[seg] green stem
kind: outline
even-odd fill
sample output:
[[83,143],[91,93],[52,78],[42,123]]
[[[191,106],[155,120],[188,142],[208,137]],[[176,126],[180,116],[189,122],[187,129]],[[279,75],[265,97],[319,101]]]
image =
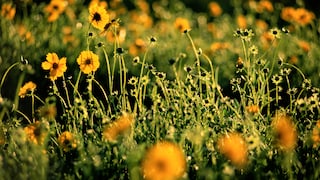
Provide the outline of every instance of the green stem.
[[2,87],[6,78],[6,77],[12,68],[13,68],[19,64],[21,63],[17,62],[13,64],[9,67],[8,67],[1,80],[0,87],[0,95],[1,93]]

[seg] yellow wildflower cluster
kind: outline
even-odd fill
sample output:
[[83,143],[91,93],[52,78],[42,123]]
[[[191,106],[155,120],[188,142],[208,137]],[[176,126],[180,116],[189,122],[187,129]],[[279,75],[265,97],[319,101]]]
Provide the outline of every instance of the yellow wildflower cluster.
[[16,8],[10,3],[4,3],[3,5],[2,3],[1,12],[1,16],[9,20],[13,20],[13,19],[15,16],[16,12]]
[[318,120],[315,127],[313,128],[312,135],[313,147],[315,148],[319,147],[320,143],[320,120]]
[[286,21],[297,24],[303,26],[310,24],[315,18],[315,14],[303,8],[297,8],[289,7],[285,7],[284,9],[283,7],[281,14],[281,18]]

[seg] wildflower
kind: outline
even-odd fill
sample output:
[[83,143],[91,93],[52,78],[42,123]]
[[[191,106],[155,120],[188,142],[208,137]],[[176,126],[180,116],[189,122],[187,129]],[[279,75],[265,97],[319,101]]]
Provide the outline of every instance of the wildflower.
[[105,127],[103,134],[104,139],[108,141],[116,141],[118,137],[119,136],[130,130],[133,124],[134,120],[134,116],[131,114],[127,113],[123,113],[120,117]]
[[149,77],[145,75],[145,77],[144,75],[141,79],[141,83],[144,85],[147,85],[150,81]]
[[89,7],[97,5],[104,8],[108,8],[108,5],[106,1],[95,0],[91,0],[89,4]]
[[242,69],[244,65],[244,63],[241,57],[238,57],[236,64],[236,66],[238,69]]
[[279,39],[281,36],[281,32],[278,28],[274,28],[270,30],[270,32],[274,38]]
[[238,27],[242,29],[247,28],[247,21],[245,16],[244,15],[240,15],[238,16],[237,16],[236,20]]
[[261,13],[267,11],[269,12],[273,12],[274,9],[272,3],[268,0],[263,0],[259,2],[257,8],[257,12]]
[[217,17],[221,15],[222,14],[222,10],[219,4],[215,2],[210,2],[209,5],[209,10],[212,16]]
[[258,20],[255,21],[256,25],[259,29],[264,31],[268,29],[268,24],[263,20],[258,19]]
[[72,133],[68,131],[64,131],[58,138],[58,142],[63,151],[67,152],[71,150],[76,149],[77,145],[76,139],[75,139],[73,134]]
[[302,83],[302,88],[307,89],[307,90],[311,88],[311,80],[309,79],[304,79],[304,81]]
[[291,69],[289,68],[284,68],[280,70],[280,74],[284,76],[289,76],[290,72],[291,74]]
[[318,120],[315,127],[313,128],[312,133],[312,138],[311,136],[313,143],[313,147],[315,148],[319,146],[320,144],[320,120]]
[[63,0],[51,0],[49,4],[45,7],[45,11],[49,14],[48,18],[48,22],[53,22],[57,20],[59,18],[60,14],[62,14],[64,12],[67,5],[67,2]]
[[315,14],[303,8],[298,8],[296,9],[292,7],[286,7],[282,9],[281,14],[281,18],[286,21],[297,24],[297,25],[304,26],[310,24],[315,18]]
[[160,80],[164,80],[166,77],[166,73],[162,72],[157,72],[156,75],[156,77],[160,79]]
[[19,97],[24,98],[29,92],[33,93],[36,88],[36,84],[34,82],[30,81],[26,83],[20,88],[18,95]]
[[92,51],[88,50],[84,51],[82,51],[78,57],[77,60],[78,66],[79,64],[80,69],[83,73],[88,74],[92,72],[94,72],[99,68],[100,64],[98,55],[94,54]]
[[4,3],[3,5],[2,3],[1,12],[1,16],[7,19],[7,20],[11,20],[15,17],[16,9],[17,8],[13,7],[13,5],[9,3]]
[[244,167],[247,163],[247,146],[245,143],[244,139],[237,133],[232,133],[225,135],[218,139],[218,148],[221,153],[225,156],[236,166],[240,168]]
[[58,77],[62,77],[64,72],[67,70],[66,61],[66,57],[64,57],[59,60],[59,58],[57,54],[55,53],[48,53],[46,57],[46,61],[42,62],[41,67],[42,65],[42,69],[46,70],[50,70],[50,79],[53,81],[57,79]]
[[101,6],[95,5],[89,7],[89,16],[88,18],[90,23],[96,28],[100,30],[104,30],[105,25],[109,22],[109,15],[106,10],[106,9]]
[[290,117],[284,114],[278,114],[278,112],[274,118],[273,118],[272,122],[272,126],[274,130],[275,134],[275,137],[277,141],[278,146],[285,151],[289,151],[295,148],[297,140],[297,135],[295,127]]
[[35,41],[35,39],[31,31],[27,30],[27,29],[23,24],[19,24],[17,30],[18,28],[18,33],[20,37],[22,40],[22,41],[26,40],[27,44],[29,45],[34,43]]
[[175,144],[171,142],[166,141],[162,141],[157,143],[150,148],[146,153],[142,162],[142,170],[143,178],[150,180],[173,180],[182,178],[182,177],[185,172],[186,168],[186,159],[184,154],[181,148]]
[[212,43],[210,46],[210,49],[213,53],[214,52],[221,50],[228,49],[230,46],[230,44],[225,42],[214,42],[216,43]]
[[34,123],[30,124],[24,128],[24,132],[25,132],[29,141],[39,145],[41,145],[43,144],[46,137],[47,133],[44,127],[44,126],[45,125],[38,121],[37,121]]
[[138,78],[136,77],[132,77],[128,80],[128,84],[135,85],[138,83]]
[[259,112],[259,106],[257,105],[250,105],[246,107],[246,110],[250,113],[254,114]]
[[174,27],[177,29],[181,32],[185,32],[187,29],[187,31],[190,30],[190,25],[188,20],[184,18],[179,17],[177,18],[176,19],[174,23]]
[[258,50],[257,46],[253,45],[249,48],[249,52],[254,55],[257,55],[258,54]]
[[311,47],[309,43],[305,41],[302,40],[298,42],[298,46],[305,52],[306,52],[306,53],[310,51]]
[[39,116],[45,119],[50,120],[55,119],[57,113],[57,109],[55,105],[46,105],[41,107],[40,107],[38,111],[39,112]]
[[282,76],[276,75],[274,75],[271,80],[272,80],[273,83],[277,85],[279,85],[282,81],[283,80]]
[[140,63],[140,57],[139,56],[135,56],[133,59],[133,64],[136,65],[139,63]]
[[[250,29],[246,29],[244,30],[240,30],[240,34],[241,32],[240,37],[240,38],[244,40],[245,41],[250,41],[251,39],[254,35],[253,31]],[[236,33],[238,33],[237,31]]]
[[138,56],[137,55],[146,51],[146,46],[147,48],[145,41],[140,38],[139,38],[135,40],[133,44],[130,45],[129,49],[129,53],[134,56]]

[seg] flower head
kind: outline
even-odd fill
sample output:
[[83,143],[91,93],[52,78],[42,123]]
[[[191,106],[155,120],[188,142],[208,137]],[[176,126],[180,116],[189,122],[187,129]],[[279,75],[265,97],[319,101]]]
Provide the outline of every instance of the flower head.
[[132,114],[127,113],[123,113],[120,117],[113,122],[106,126],[106,127],[103,132],[103,138],[109,141],[116,141],[119,135],[121,135],[130,130],[132,125],[133,125],[134,118]]
[[26,83],[20,88],[18,95],[20,96],[18,97],[24,98],[29,92],[33,92],[36,88],[36,84],[34,82],[30,81]]
[[46,57],[46,61],[42,62],[42,64],[41,65],[44,70],[49,70],[50,72],[50,76],[51,81],[55,81],[58,77],[62,77],[64,72],[67,70],[66,61],[66,57],[59,59],[58,55],[55,53],[48,53]]
[[48,18],[48,22],[53,22],[57,20],[59,18],[60,14],[62,14],[65,10],[67,6],[68,2],[63,0],[51,0],[49,4],[45,7],[45,11],[49,14]]
[[16,9],[17,8],[13,7],[13,5],[9,3],[4,3],[3,5],[2,3],[1,12],[1,16],[9,20],[11,20],[15,17]]
[[180,31],[181,32],[183,32],[190,29],[190,24],[188,20],[188,19],[183,18],[180,17],[176,18],[176,19],[174,23],[174,27]]
[[99,6],[96,4],[89,7],[89,16],[88,18],[90,23],[96,28],[100,30],[104,30],[105,25],[109,22],[109,15],[104,7],[100,6]]
[[63,151],[67,152],[71,150],[76,148],[77,146],[76,139],[75,139],[73,134],[71,132],[67,131],[63,132],[58,138],[58,142]]
[[247,163],[247,146],[245,143],[244,139],[237,133],[230,133],[232,134],[227,134],[221,137],[218,141],[218,148],[221,153],[225,156],[235,165],[240,168],[246,165]]
[[78,57],[77,60],[77,62],[80,67],[80,69],[83,73],[88,74],[95,71],[99,68],[100,64],[98,55],[94,54],[92,51],[88,50],[86,51],[82,51]]
[[34,123],[30,124],[24,128],[24,132],[25,132],[29,141],[39,145],[41,145],[43,144],[47,134],[47,131],[45,129],[44,124],[43,124],[38,121],[37,121]]
[[284,114],[276,114],[272,121],[272,126],[274,130],[278,146],[282,149],[286,151],[289,151],[293,149],[296,145],[297,139],[297,135],[295,127],[290,117]]
[[217,2],[210,2],[209,5],[209,9],[212,16],[217,17],[221,15],[222,14],[222,10],[220,6]]
[[172,180],[181,178],[185,172],[186,168],[186,159],[183,152],[181,148],[175,144],[167,141],[162,141],[164,142],[159,142],[152,146],[146,153],[143,160],[142,165],[142,173],[144,178],[148,180]]

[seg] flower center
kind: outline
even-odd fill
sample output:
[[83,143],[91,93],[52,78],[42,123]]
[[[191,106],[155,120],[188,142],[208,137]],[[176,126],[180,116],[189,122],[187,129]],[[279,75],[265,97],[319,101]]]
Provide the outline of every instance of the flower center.
[[91,63],[91,59],[86,59],[85,61],[85,65],[90,65]]
[[93,20],[98,21],[102,20],[101,19],[101,15],[99,13],[95,13],[93,16]]
[[165,171],[166,167],[165,162],[161,161],[157,161],[156,164],[157,169],[160,171]]
[[52,68],[54,69],[58,69],[59,65],[57,63],[53,63]]

